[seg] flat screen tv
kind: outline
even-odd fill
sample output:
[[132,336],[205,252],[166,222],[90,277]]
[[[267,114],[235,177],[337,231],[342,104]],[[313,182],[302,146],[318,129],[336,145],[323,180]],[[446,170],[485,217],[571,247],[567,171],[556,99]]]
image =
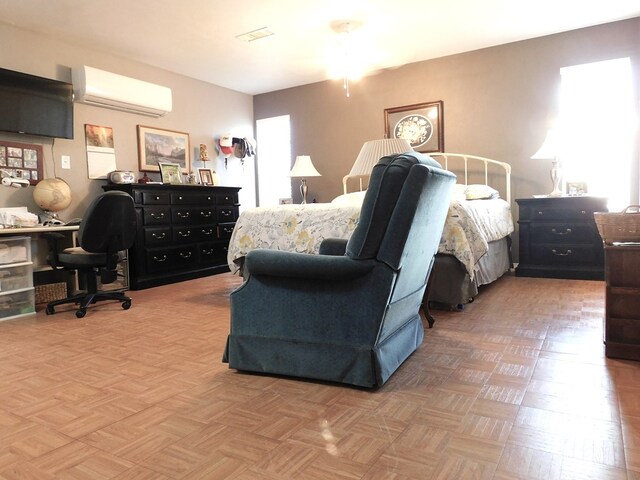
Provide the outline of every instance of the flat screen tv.
[[0,68],[0,131],[15,133],[21,133],[48,137],[73,139],[73,84]]

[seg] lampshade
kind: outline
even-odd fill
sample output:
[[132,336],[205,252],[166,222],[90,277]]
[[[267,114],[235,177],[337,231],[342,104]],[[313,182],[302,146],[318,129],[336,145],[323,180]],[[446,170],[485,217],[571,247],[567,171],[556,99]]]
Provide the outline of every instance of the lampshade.
[[555,160],[558,155],[558,150],[559,146],[557,133],[555,129],[550,129],[547,133],[544,141],[536,153],[530,157],[531,159],[548,160]]
[[312,162],[310,156],[304,155],[302,156],[297,156],[293,167],[290,172],[290,177],[302,177],[321,176],[321,174],[317,171]]
[[407,140],[399,138],[389,138],[385,139],[381,139],[368,141],[364,143],[349,173],[349,176],[370,175],[373,168],[379,161],[382,157],[394,154],[404,153],[413,151],[413,149]]

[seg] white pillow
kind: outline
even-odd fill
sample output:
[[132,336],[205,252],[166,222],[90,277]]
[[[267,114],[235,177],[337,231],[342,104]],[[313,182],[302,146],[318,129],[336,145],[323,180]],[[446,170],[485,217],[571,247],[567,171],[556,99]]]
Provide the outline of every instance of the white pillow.
[[335,198],[331,202],[332,204],[345,205],[361,205],[363,201],[366,191],[360,191],[358,192],[354,192],[341,195]]
[[462,201],[466,200],[466,185],[462,184],[455,184],[452,191],[452,200]]
[[487,185],[479,184],[474,184],[470,185],[467,185],[465,190],[466,200],[490,199],[499,198],[499,192],[491,187]]

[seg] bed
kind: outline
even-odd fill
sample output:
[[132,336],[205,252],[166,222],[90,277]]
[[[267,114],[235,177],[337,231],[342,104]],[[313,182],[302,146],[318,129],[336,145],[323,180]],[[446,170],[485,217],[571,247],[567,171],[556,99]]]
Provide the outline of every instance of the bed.
[[[467,154],[438,153],[429,155],[458,175],[458,183],[455,187],[428,290],[428,301],[436,304],[459,307],[471,301],[478,293],[478,287],[495,281],[511,268],[510,238],[513,228],[510,206],[510,164]],[[243,275],[243,259],[252,249],[265,248],[314,254],[318,252],[320,244],[324,238],[349,238],[356,225],[365,191],[367,177],[352,178],[347,176],[343,180],[343,194],[329,203],[252,208],[242,212],[232,234],[228,250],[228,263],[232,272]],[[355,181],[358,186],[357,192],[349,192],[347,187]]]

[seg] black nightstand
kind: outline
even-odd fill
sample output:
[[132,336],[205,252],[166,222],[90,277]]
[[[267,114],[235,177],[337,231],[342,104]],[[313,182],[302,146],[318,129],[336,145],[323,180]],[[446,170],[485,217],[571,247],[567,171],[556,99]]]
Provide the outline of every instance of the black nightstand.
[[607,199],[598,197],[579,196],[577,197],[552,197],[516,199],[519,209],[519,264],[516,269],[516,276],[604,280],[604,262],[603,243],[596,226],[593,213],[597,211],[607,211]]

